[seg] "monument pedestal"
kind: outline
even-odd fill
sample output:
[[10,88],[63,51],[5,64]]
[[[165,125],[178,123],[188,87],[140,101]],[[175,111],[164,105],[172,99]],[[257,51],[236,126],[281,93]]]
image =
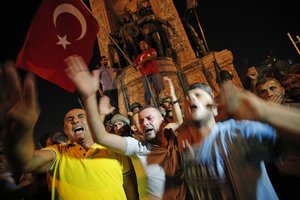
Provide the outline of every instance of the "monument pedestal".
[[[127,96],[127,100],[130,106],[134,102],[138,102],[145,106],[144,99],[144,92],[141,80],[141,73],[133,68],[132,67],[128,67],[123,70],[124,75],[119,75],[116,80],[118,88],[119,94],[119,108],[121,113],[127,113],[124,98],[124,93],[121,91],[124,89]],[[216,97],[220,91],[220,89],[216,81],[216,74],[213,62],[214,60],[213,56],[214,55],[210,54],[200,59],[196,58],[182,68],[182,74],[186,80],[188,85],[198,82],[202,82],[207,84],[214,88],[214,93]],[[161,57],[157,59],[158,65],[162,76],[166,76],[172,79],[178,99],[182,102],[184,99],[184,88],[181,81],[180,81],[178,69],[172,59],[167,57]],[[230,71],[233,75],[233,83],[238,86],[242,88],[242,84],[239,78],[237,73],[234,68],[233,61],[233,57],[231,52],[227,50],[223,50],[219,52],[215,52],[215,56],[221,70],[226,70]],[[206,69],[212,76],[209,82],[203,71],[203,64]],[[124,88],[122,88],[121,80],[123,77],[123,84]]]

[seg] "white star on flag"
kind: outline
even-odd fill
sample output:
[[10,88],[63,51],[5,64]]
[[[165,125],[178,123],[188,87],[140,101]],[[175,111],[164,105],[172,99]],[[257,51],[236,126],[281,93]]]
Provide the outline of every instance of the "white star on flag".
[[68,40],[67,42],[67,37],[66,39],[67,35],[65,35],[62,37],[61,38],[58,34],[57,36],[59,40],[56,44],[58,45],[62,45],[65,50],[66,48],[66,46],[71,44]]

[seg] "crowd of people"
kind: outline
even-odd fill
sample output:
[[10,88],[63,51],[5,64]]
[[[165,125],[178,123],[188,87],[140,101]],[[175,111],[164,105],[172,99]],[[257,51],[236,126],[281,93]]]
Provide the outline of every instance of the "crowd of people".
[[[299,73],[295,67],[278,79],[258,73],[255,67],[249,69],[247,74],[252,85],[249,91],[234,86],[230,80],[223,82],[222,91],[216,103],[212,89],[205,83],[192,83],[184,100],[178,100],[171,78],[165,77],[161,78],[166,83],[157,96],[158,106],[153,106],[150,102],[143,107],[139,102],[133,102],[128,113],[120,114],[117,107],[111,105],[111,97],[105,95],[105,89],[99,87],[101,67],[97,72],[90,72],[81,57],[73,55],[66,59],[67,68],[66,73],[76,86],[82,97],[84,107],[71,109],[65,115],[63,133],[59,132],[45,134],[41,141],[41,148],[37,148],[34,143],[34,127],[40,114],[34,79],[29,73],[22,83],[13,64],[7,62],[0,72],[1,106],[1,163],[0,180],[1,198],[20,199],[134,199],[286,199],[296,195],[299,187],[299,156],[300,131],[298,127],[300,112],[297,108],[299,101]],[[218,111],[226,118],[217,121]],[[135,63],[142,65],[139,58]],[[150,56],[149,60],[153,60],[156,56]],[[144,40],[141,44],[147,46]],[[112,73],[106,73],[111,77]]]
[[[29,74],[21,81],[13,62],[6,62],[0,71],[0,199],[44,200],[53,199],[65,200],[82,199],[127,199],[131,200],[144,199],[150,200],[169,199],[179,200],[226,199],[290,199],[298,196],[297,191],[300,186],[300,130],[298,126],[300,114],[300,73],[299,65],[290,66],[284,73],[264,73],[255,67],[250,67],[247,72],[249,87],[245,89],[237,87],[232,83],[233,75],[230,71],[222,70],[220,76],[222,80],[220,95],[216,98],[210,85],[203,82],[191,83],[184,99],[178,99],[172,79],[161,75],[157,61],[157,56],[172,56],[171,47],[166,38],[165,26],[157,30],[157,24],[167,24],[155,16],[151,6],[141,3],[136,20],[131,12],[124,14],[119,35],[122,39],[122,46],[130,55],[135,68],[141,72],[141,81],[144,91],[144,102],[132,102],[127,113],[120,113],[116,77],[119,71],[110,64],[111,57],[101,56],[99,67],[91,72],[81,57],[74,54],[65,60],[67,66],[66,74],[76,86],[81,96],[83,107],[70,109],[65,115],[63,122],[63,131],[42,134],[39,148],[34,143],[34,129],[40,114],[39,104],[34,76]],[[197,47],[198,57],[208,54],[200,41]],[[142,27],[143,40],[133,21]]]

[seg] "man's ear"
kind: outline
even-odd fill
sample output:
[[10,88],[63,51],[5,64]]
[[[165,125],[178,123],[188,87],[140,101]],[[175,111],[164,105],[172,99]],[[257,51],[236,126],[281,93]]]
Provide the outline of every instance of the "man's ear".
[[216,117],[218,115],[218,111],[217,106],[215,103],[212,107],[213,116]]

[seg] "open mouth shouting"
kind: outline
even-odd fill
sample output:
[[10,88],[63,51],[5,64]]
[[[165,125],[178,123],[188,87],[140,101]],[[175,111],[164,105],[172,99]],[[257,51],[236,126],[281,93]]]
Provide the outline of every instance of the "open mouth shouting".
[[72,127],[72,131],[73,131],[75,135],[78,135],[83,133],[84,129],[82,126],[78,126],[73,128]]
[[198,107],[196,106],[198,105],[192,104],[188,107],[190,112],[192,113],[196,111]]
[[143,132],[145,136],[149,136],[155,132],[155,131],[154,127],[152,127],[148,126],[150,127],[145,127],[144,131]]

